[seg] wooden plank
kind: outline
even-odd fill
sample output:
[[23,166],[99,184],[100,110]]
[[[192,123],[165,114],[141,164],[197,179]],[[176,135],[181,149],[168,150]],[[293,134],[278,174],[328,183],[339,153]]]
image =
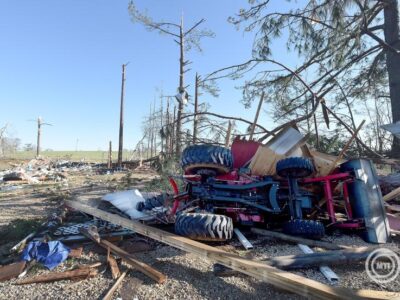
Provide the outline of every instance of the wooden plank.
[[167,277],[163,274],[157,270],[150,266],[140,261],[139,261],[130,254],[126,252],[122,249],[107,241],[102,240],[99,245],[103,247],[109,247],[111,251],[121,258],[137,270],[148,276],[153,279],[157,282],[159,283],[163,283],[166,281]]
[[98,239],[97,229],[95,226],[91,226],[87,229],[81,227],[80,232],[96,242],[102,247],[106,249],[110,249],[110,251],[114,253],[137,270],[141,272],[154,280],[159,283],[163,283],[166,281],[167,277],[163,274],[157,270],[150,266],[142,262],[137,260],[134,256],[128,253],[122,249],[108,241]]
[[122,273],[110,289],[107,293],[103,298],[103,300],[111,300],[114,293],[120,285],[127,274],[128,271],[126,271]]
[[392,300],[398,299],[396,300],[400,299],[400,293],[398,292],[377,291],[375,290],[357,290],[356,295],[365,299],[375,300],[382,299],[394,299]]
[[220,249],[167,232],[126,218],[97,209],[75,201],[65,201],[65,204],[70,207],[115,224],[135,231],[136,233],[141,234],[179,249],[196,254],[241,272],[242,273],[271,284],[281,289],[307,297],[312,297],[316,299],[361,299],[352,291],[348,289],[332,287],[314,280],[280,270],[261,262],[246,259],[234,254],[226,252]]
[[400,187],[397,188],[393,190],[389,193],[384,196],[383,195],[383,200],[385,201],[389,201],[399,196],[400,196]]
[[85,268],[79,268],[74,270],[56,273],[54,272],[47,274],[41,275],[23,280],[16,283],[17,285],[21,285],[35,283],[53,282],[56,281],[70,279],[85,279],[89,277],[93,277],[97,275],[98,272],[97,269],[87,267]]
[[259,146],[257,150],[250,163],[249,167],[253,175],[258,175],[262,176],[271,175],[276,175],[276,166],[277,162],[285,157],[284,155],[280,155],[276,153],[272,150],[265,146]]
[[108,263],[110,267],[112,276],[113,279],[117,279],[121,274],[116,260],[115,259],[115,258],[110,255],[108,258]]
[[303,244],[314,247],[319,247],[331,250],[335,250],[346,249],[351,248],[346,246],[342,246],[326,242],[307,239],[295,236],[293,236],[278,232],[265,230],[257,228],[252,228],[251,231],[260,235],[271,237],[297,244]]
[[26,261],[22,261],[18,262],[3,266],[0,267],[0,282],[3,281],[5,281],[16,277],[23,272],[24,269],[26,264]]

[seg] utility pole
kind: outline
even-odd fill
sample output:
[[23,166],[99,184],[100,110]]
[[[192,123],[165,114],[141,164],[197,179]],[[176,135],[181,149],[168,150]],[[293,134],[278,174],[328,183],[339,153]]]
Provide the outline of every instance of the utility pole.
[[125,69],[128,64],[128,63],[122,65],[122,78],[121,91],[120,110],[120,120],[119,135],[119,139],[118,158],[118,167],[121,168],[122,166],[122,162],[123,142],[123,128],[124,122],[123,124],[124,108],[124,98],[125,78]]
[[112,141],[109,141],[109,146],[108,161],[107,168],[110,169],[112,168]]
[[36,156],[39,157],[40,153],[41,133],[41,126],[44,125],[52,126],[52,124],[47,123],[43,123],[41,117],[38,117],[37,122],[38,127],[37,128],[37,143]]
[[39,157],[40,153],[40,147],[41,133],[41,129],[42,121],[40,117],[38,117],[37,124],[38,124],[37,135],[37,147],[36,156]]

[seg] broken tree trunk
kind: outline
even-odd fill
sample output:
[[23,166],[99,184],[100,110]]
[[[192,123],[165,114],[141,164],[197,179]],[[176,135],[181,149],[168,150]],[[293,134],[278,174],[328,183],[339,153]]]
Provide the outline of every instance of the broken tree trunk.
[[228,127],[225,139],[225,147],[228,148],[230,143],[231,136],[232,124],[230,120],[228,123]]
[[196,144],[197,140],[197,136],[198,120],[198,114],[197,116],[198,110],[198,93],[200,76],[199,76],[196,71],[195,82],[195,89],[194,104],[194,108],[193,127],[193,136],[192,143],[195,144]]
[[251,126],[249,140],[252,140],[253,138],[254,133],[256,125],[257,124],[259,115],[264,98],[264,90],[261,95],[258,107],[256,112],[254,121],[252,125]]
[[93,277],[97,275],[98,273],[97,269],[96,269],[88,267],[84,268],[79,268],[74,270],[57,273],[53,272],[48,274],[41,275],[23,280],[16,283],[17,285],[21,285],[35,283],[50,282],[68,279],[85,279],[89,277]]
[[70,207],[120,226],[133,230],[137,233],[154,239],[179,249],[196,254],[236,270],[260,280],[271,284],[281,289],[307,297],[312,297],[318,299],[360,299],[355,292],[348,289],[332,287],[304,277],[277,269],[261,262],[245,259],[239,256],[208,245],[149,226],[142,223],[124,218],[75,201],[65,201],[66,205]]

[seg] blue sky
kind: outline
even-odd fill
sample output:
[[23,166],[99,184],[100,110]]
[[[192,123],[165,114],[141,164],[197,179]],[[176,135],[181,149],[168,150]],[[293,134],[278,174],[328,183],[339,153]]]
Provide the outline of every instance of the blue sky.
[[[74,150],[78,139],[78,149],[83,150],[107,149],[109,139],[116,147],[118,139],[119,106],[121,79],[121,64],[131,62],[127,67],[124,148],[133,148],[141,136],[141,123],[155,97],[159,95],[158,89],[162,89],[165,94],[174,94],[178,85],[178,48],[170,37],[145,30],[143,26],[131,22],[127,9],[129,1],[83,0],[56,1],[51,0],[2,0],[0,4],[0,126],[8,122],[10,126],[9,134],[21,139],[23,144],[36,142],[36,124],[29,120],[40,117],[55,126],[46,126],[43,130],[42,147],[57,150]],[[192,61],[192,72],[187,73],[186,83],[191,85],[188,93],[192,93],[194,73],[205,74],[222,67],[242,62],[250,58],[254,35],[250,33],[245,34],[227,22],[227,18],[238,12],[239,8],[248,6],[247,0],[204,0],[200,1],[168,0],[136,0],[136,5],[142,11],[146,9],[155,20],[178,22],[182,11],[188,27],[201,18],[206,18],[205,26],[215,32],[216,38],[203,40],[203,53],[189,52],[186,57]],[[224,79],[220,84],[221,92],[219,98],[203,97],[202,101],[208,101],[213,112],[253,119],[255,106],[245,110],[241,102],[241,91],[234,88],[240,83]],[[274,49],[275,59],[288,61],[288,56],[283,45],[278,43]],[[267,115],[263,114],[260,121],[264,126],[274,127]],[[276,1],[271,7],[286,5],[284,1]]]

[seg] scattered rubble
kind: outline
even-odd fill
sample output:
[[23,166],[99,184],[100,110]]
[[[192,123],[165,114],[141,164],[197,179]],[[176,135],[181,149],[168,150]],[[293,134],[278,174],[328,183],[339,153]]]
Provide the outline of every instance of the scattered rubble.
[[[377,286],[365,274],[364,261],[378,246],[367,243],[356,236],[357,230],[340,231],[330,224],[329,235],[324,235],[321,240],[308,239],[301,235],[288,234],[281,231],[279,217],[263,228],[238,226],[238,218],[234,223],[234,239],[217,243],[199,242],[171,233],[171,226],[175,221],[175,216],[198,213],[206,210],[198,200],[208,198],[205,188],[197,199],[190,193],[211,178],[221,175],[213,184],[224,184],[224,202],[233,195],[230,190],[238,190],[241,184],[250,184],[254,193],[265,176],[275,176],[279,161],[288,157],[306,157],[315,163],[315,171],[309,180],[320,177],[329,178],[343,171],[346,160],[307,149],[306,138],[293,129],[289,129],[279,134],[265,145],[237,139],[232,144],[232,151],[239,151],[241,163],[232,162],[231,168],[235,173],[230,178],[225,168],[205,168],[200,160],[183,174],[170,177],[173,193],[162,188],[156,193],[146,193],[141,180],[101,171],[93,164],[38,159],[2,172],[0,186],[2,195],[21,193],[21,188],[28,191],[48,180],[65,184],[79,174],[83,178],[99,175],[99,182],[75,187],[57,186],[57,193],[66,193],[56,204],[60,206],[36,229],[24,233],[24,238],[3,246],[0,255],[0,293],[7,298],[45,295],[49,298],[61,298],[71,294],[76,299],[93,298],[114,299],[115,297],[144,299],[183,298],[190,294],[192,299],[203,299],[213,297],[238,299],[289,298],[282,290],[307,297],[354,299],[361,296],[372,299],[386,299],[400,297],[400,288],[398,280],[390,286]],[[399,253],[398,243],[400,224],[400,191],[381,177],[379,182],[385,187],[383,202],[391,232],[384,247]],[[333,186],[332,191],[335,195],[331,202],[336,210],[330,215],[320,210],[330,201],[327,196],[313,215],[327,219],[334,217],[344,221],[346,204],[341,204],[337,186]],[[174,178],[196,183],[180,192]],[[244,220],[249,224],[258,222],[254,216],[247,215]],[[318,193],[318,189],[313,186],[307,189],[308,193]],[[244,201],[253,201],[250,196],[242,194]],[[209,192],[220,187],[210,185]],[[308,219],[313,211],[303,214]],[[348,175],[346,180],[350,181],[356,178]],[[217,201],[218,194],[213,194],[213,201]],[[146,172],[142,167],[136,173]],[[290,298],[297,299],[296,295],[290,294]],[[48,247],[43,253],[40,247]],[[248,146],[249,152],[241,151]],[[79,196],[81,202],[73,201]],[[51,256],[58,258],[49,262]],[[275,285],[279,290],[271,289]]]

